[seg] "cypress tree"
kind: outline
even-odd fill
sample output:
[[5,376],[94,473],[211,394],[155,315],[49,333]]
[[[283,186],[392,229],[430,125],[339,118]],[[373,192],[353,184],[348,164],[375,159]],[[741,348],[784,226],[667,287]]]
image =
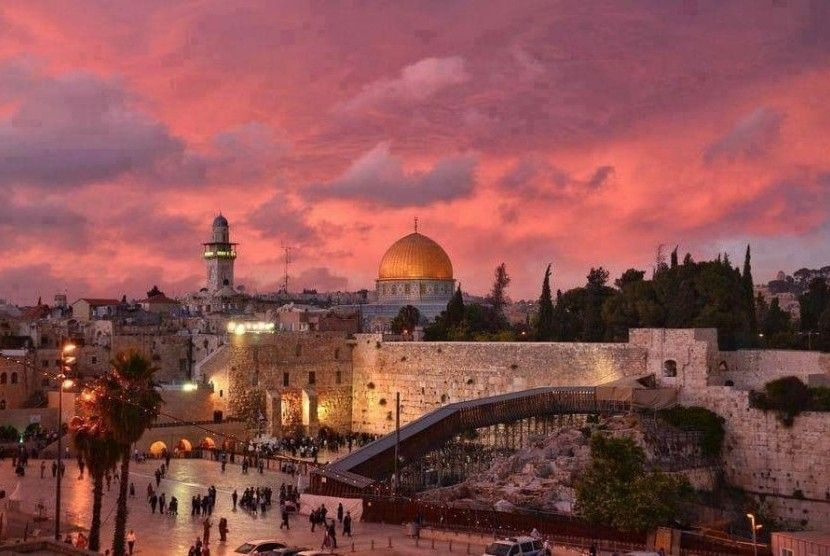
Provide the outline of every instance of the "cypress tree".
[[748,243],[746,250],[742,276],[742,283],[747,306],[747,314],[749,326],[749,330],[753,337],[757,334],[757,319],[755,310],[754,295],[754,286],[751,271],[751,257],[750,246]]
[[540,341],[549,341],[553,339],[554,331],[554,322],[553,305],[550,286],[551,264],[549,264],[545,272],[539,304],[539,309],[536,334],[536,339]]
[[462,323],[465,313],[465,307],[461,290],[459,284],[455,293],[447,305],[446,314],[446,323],[448,327],[458,326]]

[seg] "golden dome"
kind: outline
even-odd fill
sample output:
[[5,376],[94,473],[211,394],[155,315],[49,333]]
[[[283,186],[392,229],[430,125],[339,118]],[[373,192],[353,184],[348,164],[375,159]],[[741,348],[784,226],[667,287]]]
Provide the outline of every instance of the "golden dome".
[[452,264],[447,254],[439,244],[424,235],[414,232],[395,242],[387,251],[380,262],[378,280],[413,279],[453,280]]

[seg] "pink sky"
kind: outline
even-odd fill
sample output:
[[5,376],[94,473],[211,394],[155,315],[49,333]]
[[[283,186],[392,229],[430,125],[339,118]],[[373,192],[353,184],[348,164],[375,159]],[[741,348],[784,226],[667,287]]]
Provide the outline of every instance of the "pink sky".
[[65,290],[69,296],[141,297],[154,283],[171,296],[200,288],[206,279],[200,248],[220,210],[229,220],[233,240],[240,243],[235,280],[255,292],[273,291],[282,280],[282,244],[293,247],[290,289],[347,290],[373,288],[380,256],[420,218],[420,231],[443,245],[466,292],[486,293],[497,265],[504,261],[513,280],[509,292],[514,299],[538,297],[546,264],[554,263],[553,288],[582,286],[590,267],[605,266],[614,278],[630,267],[650,270],[660,243],[703,260],[725,251],[740,264],[746,244],[752,244],[755,282],[773,279],[775,271],[829,265],[830,165],[830,4],[825,0],[562,0],[349,2],[101,1],[74,3],[37,1],[0,4],[0,232],[4,233],[0,296],[25,305]]

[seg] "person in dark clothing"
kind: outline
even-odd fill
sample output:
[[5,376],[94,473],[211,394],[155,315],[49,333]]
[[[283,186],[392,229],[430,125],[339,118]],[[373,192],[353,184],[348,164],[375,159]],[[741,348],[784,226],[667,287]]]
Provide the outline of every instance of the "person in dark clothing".
[[343,525],[343,537],[347,536],[352,537],[352,533],[351,529],[352,523],[352,518],[349,511],[347,511],[342,523]]
[[233,510],[236,511],[237,504],[238,500],[238,494],[236,490],[234,490],[232,494]]
[[337,512],[337,518],[338,522],[342,523],[344,515],[344,509],[342,503],[338,503]]

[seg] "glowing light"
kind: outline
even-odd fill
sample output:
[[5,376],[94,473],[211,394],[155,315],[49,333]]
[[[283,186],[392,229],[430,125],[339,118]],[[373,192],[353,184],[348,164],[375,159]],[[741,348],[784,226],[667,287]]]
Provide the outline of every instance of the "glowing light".
[[198,385],[194,383],[187,383],[183,384],[182,390],[186,392],[196,391],[198,389]]
[[61,385],[62,389],[66,389],[70,388],[74,386],[74,381],[70,379],[65,379],[62,383]]
[[258,334],[263,333],[273,333],[275,329],[275,323],[271,322],[257,321],[259,322],[244,322],[240,323],[236,322],[229,322],[227,325],[227,332],[238,335],[242,335],[248,333]]

